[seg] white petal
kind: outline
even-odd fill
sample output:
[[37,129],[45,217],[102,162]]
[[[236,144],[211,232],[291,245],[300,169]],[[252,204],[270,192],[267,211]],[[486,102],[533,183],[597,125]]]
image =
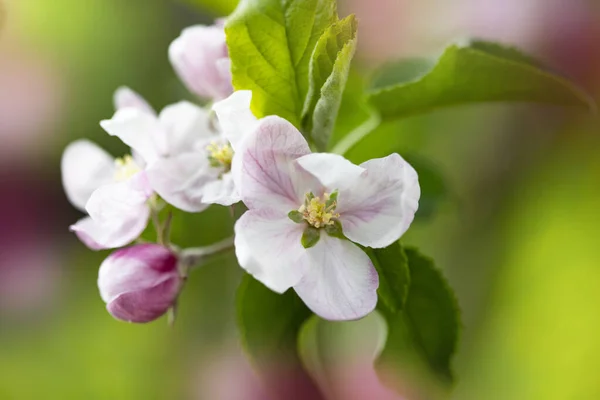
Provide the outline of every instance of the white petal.
[[276,213],[266,210],[249,210],[235,224],[235,250],[240,266],[273,291],[282,293],[299,282],[306,272],[308,265],[307,253],[301,244],[301,238],[305,225],[293,223],[286,215],[283,219]]
[[317,180],[299,167],[295,162],[297,158],[310,153],[307,142],[296,128],[287,121],[278,117],[272,116],[260,120],[256,130],[250,134],[244,139],[242,148],[236,153],[232,167],[232,171],[235,183],[242,200],[249,208],[272,208],[286,214],[293,209],[297,209],[304,200],[305,193],[312,190],[317,192],[320,187]]
[[96,190],[85,207],[91,217],[81,220],[71,228],[86,245],[93,249],[103,249],[121,247],[138,238],[147,225],[150,211],[146,202],[151,194],[144,173],[140,173],[127,181],[105,185]]
[[240,197],[235,186],[231,172],[221,175],[223,176],[206,184],[203,190],[203,194],[202,198],[204,203],[209,204],[218,204],[226,206],[232,205],[240,201]]
[[413,220],[418,207],[420,193],[417,172],[396,153],[384,158],[371,160],[360,165],[366,170],[358,181],[357,186],[347,193],[341,193],[338,197],[338,206],[336,211],[341,214],[341,221],[344,233],[349,239],[362,245],[377,248],[385,247],[396,241],[406,232]]
[[227,98],[213,105],[213,109],[217,115],[220,127],[224,137],[229,141],[233,149],[237,151],[239,142],[246,135],[255,130],[258,122],[256,118],[250,109],[252,96],[252,92],[247,90],[235,92]]
[[154,161],[166,151],[165,135],[157,118],[152,115],[135,108],[125,108],[117,111],[114,115],[112,119],[101,121],[100,126],[111,135],[119,138],[141,156],[147,164]]
[[123,86],[123,87],[118,88],[115,92],[113,100],[116,111],[117,110],[125,108],[135,108],[147,113],[154,115],[155,113],[154,109],[151,107],[143,97],[128,87]]
[[101,186],[113,181],[115,170],[114,160],[108,153],[92,142],[85,140],[79,140],[68,145],[63,154],[61,162],[61,169],[63,185],[67,196],[70,202],[80,210],[85,211],[85,205],[94,191]]
[[166,147],[164,156],[173,156],[199,148],[199,144],[205,142],[209,137],[216,135],[209,129],[209,115],[207,111],[187,101],[183,101],[166,107],[161,111],[159,118],[163,131],[166,135],[165,141]]
[[218,179],[218,171],[210,166],[206,154],[202,152],[196,152],[192,153],[185,153],[175,157],[160,159],[153,163],[146,171],[150,185],[162,198],[170,204],[182,210],[189,212],[200,212],[207,208],[209,204],[205,203],[202,198],[204,191],[204,186],[211,181]]
[[340,191],[346,190],[354,186],[365,169],[352,163],[340,155],[325,153],[313,153],[300,158],[297,161],[300,166],[319,180],[321,184],[331,191],[336,189]]
[[377,303],[377,289],[379,285],[379,279],[370,259],[361,249],[351,242],[331,237],[323,232],[319,241],[316,245],[308,250],[310,257],[310,267],[303,279],[293,288],[309,308],[322,318],[330,320],[352,320],[361,318],[373,311]]

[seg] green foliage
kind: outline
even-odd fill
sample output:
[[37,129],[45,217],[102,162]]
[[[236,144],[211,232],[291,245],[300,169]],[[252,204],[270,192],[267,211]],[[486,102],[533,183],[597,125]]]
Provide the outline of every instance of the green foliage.
[[316,245],[318,242],[320,238],[320,230],[311,226],[307,226],[303,233],[302,237],[301,238],[301,243],[303,247],[307,249],[312,247]]
[[298,361],[296,350],[297,333],[306,319],[312,314],[292,289],[281,295],[270,290],[249,275],[245,275],[237,292],[237,319],[243,346],[254,363],[260,368],[270,368],[278,362],[294,363]]
[[379,298],[378,308],[384,308],[394,313],[403,309],[409,292],[410,282],[410,274],[409,270],[408,259],[403,249],[397,242],[392,245],[383,249],[374,249],[369,252],[370,257],[378,273],[379,277],[378,300]]
[[304,101],[309,89],[309,64],[316,43],[326,29],[337,20],[336,0],[243,0],[228,20],[226,27],[227,42],[232,63],[233,84],[236,90],[253,90],[252,110],[259,117],[270,115],[278,115],[286,119],[299,128]]
[[317,43],[310,62],[309,89],[304,106],[302,117],[305,131],[309,132],[319,150],[326,151],[334,127],[342,100],[342,96],[347,83],[351,63],[356,49],[357,39],[357,21],[353,14],[330,26],[323,34]]
[[[449,386],[453,380],[451,361],[456,350],[460,326],[459,308],[453,293],[441,273],[436,269],[432,260],[421,255],[416,249],[406,248],[405,253],[409,264],[411,284],[403,311],[393,311],[387,307],[379,307],[388,324],[388,338],[384,349],[377,361],[377,366],[381,373],[383,379],[393,386],[395,380],[390,378],[389,369],[405,375],[423,377],[442,387]],[[387,257],[384,268],[393,269],[395,264],[393,257]]]
[[[544,69],[529,57],[512,48],[507,48],[497,44],[475,41],[466,46],[456,45],[449,46],[432,69],[427,68],[429,64],[421,62],[411,62],[409,69],[395,65],[394,69],[402,68],[407,73],[401,74],[402,80],[382,89],[382,77],[375,81],[376,90],[370,94],[371,103],[378,109],[384,119],[404,117],[408,115],[430,111],[437,108],[468,103],[501,101],[522,102],[531,102],[564,106],[593,107],[591,99],[584,93],[567,80]],[[390,72],[382,73],[385,83],[390,83]]]

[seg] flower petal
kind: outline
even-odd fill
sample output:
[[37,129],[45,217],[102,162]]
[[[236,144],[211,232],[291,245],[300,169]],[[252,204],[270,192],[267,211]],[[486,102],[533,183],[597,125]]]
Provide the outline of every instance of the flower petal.
[[209,204],[205,203],[202,198],[205,185],[214,180],[218,179],[218,171],[210,166],[206,154],[194,152],[195,153],[187,153],[174,157],[161,159],[152,164],[146,171],[147,176],[151,187],[166,201],[170,204],[182,210],[189,212],[200,212],[207,208]]
[[302,157],[297,160],[298,164],[305,170],[314,176],[330,191],[336,190],[343,191],[353,187],[365,169],[352,163],[340,155],[325,153],[314,153]]
[[236,153],[232,167],[233,177],[242,200],[250,209],[261,208],[269,208],[278,210],[286,215],[290,210],[298,208],[303,201],[304,194],[308,191],[320,188],[317,180],[300,168],[295,162],[297,158],[310,153],[307,142],[296,128],[289,122],[279,117],[271,116],[260,120],[255,130],[244,139],[242,148]]
[[321,317],[328,320],[353,320],[361,318],[373,311],[377,303],[377,289],[379,285],[379,279],[376,271],[369,257],[359,248],[354,244],[348,241],[334,238],[323,233],[318,243],[313,247],[307,250],[310,256],[310,267],[305,276],[294,288],[297,293],[311,310]]
[[155,112],[154,110],[143,97],[128,87],[122,86],[115,91],[113,100],[115,109],[117,110],[125,108],[135,108],[139,110],[150,114],[155,116]]
[[165,135],[157,118],[152,115],[135,108],[124,108],[117,111],[110,120],[104,120],[100,122],[101,127],[111,135],[119,138],[141,156],[146,163],[151,163],[166,152]]
[[205,204],[218,204],[226,206],[232,205],[240,201],[240,197],[238,193],[231,173],[226,173],[219,178],[207,183],[203,189],[203,194],[202,199]]
[[163,156],[172,156],[187,152],[194,150],[199,150],[201,145],[207,141],[210,137],[216,135],[210,131],[209,124],[209,113],[205,110],[187,101],[184,101],[165,107],[161,112],[159,116],[160,123],[164,133],[166,136],[164,140],[166,144],[165,153]]
[[282,218],[275,212],[268,210],[249,210],[235,224],[235,250],[240,266],[270,289],[277,292],[282,293],[299,282],[308,268],[306,251],[301,244],[301,240],[304,224],[296,224],[286,217]]
[[340,220],[343,228],[344,234],[351,240],[362,245],[377,248],[385,247],[396,241],[406,232],[413,220],[418,207],[420,192],[417,173],[404,159],[397,154],[393,154],[387,157],[368,161],[360,165],[366,170],[358,181],[356,186],[350,192],[339,195],[337,211],[341,214]]
[[71,228],[84,243],[93,250],[121,247],[138,238],[145,228],[149,218],[150,211],[146,202],[151,194],[144,173],[140,173],[127,181],[105,185],[96,190],[91,196],[86,206],[90,217],[79,221]]
[[80,210],[85,211],[85,205],[94,191],[101,186],[113,181],[115,170],[114,160],[108,153],[92,142],[85,140],[78,140],[68,145],[63,154],[61,162],[61,169],[63,185],[67,196],[70,202]]
[[235,92],[227,98],[218,102],[213,105],[213,109],[217,115],[220,127],[224,137],[229,141],[233,149],[237,151],[240,140],[254,130],[258,123],[257,119],[252,112],[250,107],[252,96],[252,92],[247,90],[244,90]]

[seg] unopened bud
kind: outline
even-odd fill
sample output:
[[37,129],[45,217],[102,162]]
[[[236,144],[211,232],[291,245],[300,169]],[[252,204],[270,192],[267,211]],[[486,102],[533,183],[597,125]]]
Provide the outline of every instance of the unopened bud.
[[225,98],[233,92],[232,79],[230,68],[231,64],[228,54],[224,29],[221,22],[211,26],[205,26],[199,25],[190,27],[184,30],[179,37],[172,42],[169,49],[169,58],[174,68],[189,90],[201,97],[214,100],[220,100]]
[[98,285],[102,299],[106,302],[109,313],[117,319],[130,322],[143,323],[153,321],[167,312],[175,304],[182,285],[182,280],[178,271],[178,259],[168,248],[155,244],[142,244],[119,250],[111,254],[102,264],[99,271]]

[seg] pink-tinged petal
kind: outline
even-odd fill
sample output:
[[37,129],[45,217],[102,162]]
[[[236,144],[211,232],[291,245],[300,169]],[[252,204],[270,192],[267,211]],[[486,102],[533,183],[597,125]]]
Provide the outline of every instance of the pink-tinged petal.
[[353,320],[361,318],[373,311],[377,303],[377,289],[379,285],[379,279],[376,271],[369,257],[359,248],[351,242],[331,237],[323,232],[319,241],[315,246],[307,250],[310,257],[310,266],[304,278],[293,288],[305,303],[314,313],[327,320]]
[[111,135],[117,137],[130,147],[142,157],[146,163],[152,163],[160,156],[166,153],[167,145],[166,141],[166,136],[157,118],[152,115],[135,108],[125,108],[117,111],[111,119],[101,121],[100,124],[105,131]]
[[204,187],[212,181],[218,179],[218,171],[210,166],[205,153],[193,152],[195,153],[185,153],[175,157],[161,159],[152,164],[146,171],[147,176],[151,187],[166,201],[170,204],[182,210],[189,212],[200,212],[207,208],[209,204],[203,202]]
[[142,323],[151,321],[163,315],[174,303],[178,296],[182,281],[179,275],[177,257],[166,248],[155,244],[143,244],[119,250],[110,255],[102,264],[99,271],[98,285],[102,299],[107,303],[107,309],[115,318],[126,321]]
[[226,206],[232,205],[240,201],[240,197],[238,193],[231,173],[225,173],[218,179],[216,179],[206,184],[203,189],[203,194],[202,198],[204,203],[209,204],[218,204]]
[[297,159],[298,164],[305,170],[317,178],[321,183],[325,187],[330,191],[337,190],[344,191],[355,186],[357,181],[365,169],[352,163],[340,155],[325,153],[313,153]]
[[252,96],[252,92],[247,90],[235,92],[227,98],[218,102],[213,105],[213,109],[218,117],[220,127],[223,135],[230,143],[233,149],[237,151],[240,140],[245,136],[254,131],[258,123],[257,119],[250,109]]
[[337,210],[341,215],[341,221],[344,233],[349,239],[362,245],[377,248],[385,247],[396,241],[406,232],[413,220],[418,207],[420,192],[417,173],[410,165],[396,153],[384,158],[367,161],[360,165],[366,170],[358,181],[356,186],[348,193],[339,193]]
[[305,225],[293,223],[286,215],[283,219],[275,212],[268,210],[249,210],[235,223],[235,249],[239,265],[258,280],[275,292],[282,293],[299,282],[304,275],[308,267],[306,250],[301,246],[301,238]]
[[96,190],[91,196],[86,206],[87,211],[91,217],[81,220],[70,228],[84,243],[94,250],[121,247],[138,238],[145,228],[149,218],[150,210],[146,202],[151,193],[144,173],[140,173],[127,181],[105,185]]
[[210,131],[209,113],[205,110],[187,101],[184,101],[165,107],[161,112],[159,116],[160,123],[163,131],[166,136],[164,140],[166,144],[165,153],[163,156],[172,156],[198,149],[201,144],[206,142],[210,137],[215,135]]
[[299,131],[289,122],[279,117],[271,116],[260,120],[255,130],[244,139],[242,148],[237,152],[232,165],[233,177],[242,200],[250,209],[265,208],[277,210],[285,215],[293,209],[297,209],[303,203],[305,193],[312,190],[318,191],[320,186],[317,180],[298,166],[294,161],[298,158],[311,152],[306,141]]
[[169,58],[175,70],[191,92],[195,93],[201,97],[210,98],[218,100],[226,97],[233,92],[231,75],[224,73],[222,60],[228,58],[228,54],[223,26],[203,26],[199,25],[184,29],[180,36],[169,46]]
[[63,154],[61,162],[61,170],[63,185],[67,196],[70,202],[78,209],[85,211],[85,206],[91,195],[96,189],[103,185],[113,181],[115,170],[114,160],[108,153],[92,142],[85,140],[79,140],[68,145]]
[[152,115],[155,115],[155,111],[143,97],[128,87],[122,86],[124,87],[120,87],[115,91],[113,100],[115,109],[118,110],[125,108],[134,108]]

